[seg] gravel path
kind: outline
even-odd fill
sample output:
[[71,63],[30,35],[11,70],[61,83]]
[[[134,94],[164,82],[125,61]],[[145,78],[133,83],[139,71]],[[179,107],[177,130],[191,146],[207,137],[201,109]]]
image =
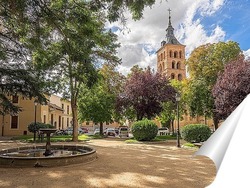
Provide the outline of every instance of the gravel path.
[[[97,150],[98,160],[86,164],[68,165],[70,166],[47,168],[0,168],[0,188],[38,188],[42,187],[51,188],[139,188],[204,188],[212,182],[215,176],[215,167],[212,161],[204,157],[191,157],[196,150],[193,149],[175,148],[175,142],[166,142],[150,144],[127,144],[122,141],[114,140],[108,138],[100,140],[94,140],[84,143],[78,143],[92,146]],[[25,145],[24,143],[9,141],[0,141],[0,149],[14,147],[19,147]]]

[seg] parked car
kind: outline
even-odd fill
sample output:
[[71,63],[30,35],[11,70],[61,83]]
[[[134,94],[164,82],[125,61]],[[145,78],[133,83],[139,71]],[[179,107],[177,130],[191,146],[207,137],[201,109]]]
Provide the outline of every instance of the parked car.
[[[68,127],[68,128],[64,130],[65,134],[68,135],[72,135],[73,133],[73,127]],[[78,133],[79,135],[84,133],[84,131],[80,128],[78,128]]]
[[158,128],[158,132],[157,135],[159,136],[164,135],[168,135],[170,133],[168,128],[166,127],[160,127],[162,128]]
[[100,129],[98,128],[96,129],[95,129],[93,134],[95,135],[100,134]]
[[105,134],[105,135],[110,136],[116,136],[116,133],[114,128],[107,128]]
[[65,135],[65,133],[66,135],[65,130],[58,130],[53,134],[58,135]]
[[123,127],[119,127],[119,137],[129,137],[129,131],[128,127],[124,126]]
[[81,129],[82,129],[84,133],[88,133],[89,132],[88,128],[84,127],[81,127]]
[[119,128],[115,128],[115,132],[118,136],[119,134]]

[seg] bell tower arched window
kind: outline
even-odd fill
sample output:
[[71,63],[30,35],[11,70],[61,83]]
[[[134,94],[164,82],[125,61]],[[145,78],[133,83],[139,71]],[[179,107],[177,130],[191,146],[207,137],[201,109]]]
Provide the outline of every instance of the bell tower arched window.
[[179,51],[179,58],[182,58],[182,51]]
[[182,74],[178,74],[178,80],[181,81],[182,79]]
[[177,64],[177,69],[180,69],[181,67],[181,63],[179,61]]
[[171,59],[172,56],[172,50],[170,50],[169,55]]
[[171,75],[171,79],[175,79],[175,74],[173,72]]
[[178,52],[176,50],[174,53],[174,58],[177,58],[178,56]]
[[175,61],[172,61],[172,69],[175,69]]

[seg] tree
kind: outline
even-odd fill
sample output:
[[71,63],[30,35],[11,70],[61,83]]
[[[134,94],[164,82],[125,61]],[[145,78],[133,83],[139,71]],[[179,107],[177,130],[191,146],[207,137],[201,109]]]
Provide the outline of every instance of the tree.
[[[88,5],[83,1],[33,1],[27,0],[22,4],[12,7],[12,3],[5,5],[4,10],[7,11],[6,26],[14,34],[18,36],[24,46],[29,50],[32,63],[39,73],[39,78],[49,78],[53,75],[53,80],[57,80],[59,85],[66,95],[63,95],[70,98],[72,110],[73,122],[73,140],[77,141],[78,132],[77,131],[78,122],[77,117],[77,101],[81,84],[91,87],[97,79],[97,74],[95,68],[102,60],[107,62],[116,64],[120,60],[115,56],[116,50],[119,45],[115,43],[116,37],[113,33],[104,30],[104,20],[102,18],[102,12],[98,13],[90,11]],[[14,23],[14,26],[10,25],[10,23]],[[23,23],[19,25],[16,23]]]
[[109,123],[114,121],[114,115],[115,99],[116,95],[120,92],[124,76],[118,72],[114,70],[114,67],[109,65],[105,64],[99,72],[99,77],[98,81],[93,88],[89,89],[85,88],[82,88],[78,102],[79,108],[79,117],[80,121],[92,121],[96,123],[100,123],[100,134],[103,134],[103,123],[105,122]]
[[147,70],[131,72],[133,73],[128,77],[124,87],[124,91],[120,94],[117,100],[117,104],[116,105],[118,112],[126,114],[127,111],[129,111],[129,114],[134,113],[134,117],[138,120],[140,120],[144,117],[150,119],[154,117],[159,114],[162,110],[161,102],[171,101],[175,101],[174,96],[175,98],[175,90],[169,84],[167,78],[163,76],[158,73],[153,73],[150,68],[145,69]]
[[250,61],[248,60],[244,60],[244,56],[239,56],[239,58],[238,59],[231,62],[225,66],[224,72],[220,74],[216,83],[213,88],[213,92],[212,92],[215,99],[216,112],[218,113],[220,119],[224,119],[228,117],[236,108],[250,92]]
[[214,110],[215,109],[214,102],[212,94],[212,89],[216,82],[219,73],[223,71],[225,63],[226,65],[230,61],[236,59],[241,52],[239,45],[236,42],[231,41],[227,42],[222,42],[211,44],[202,45],[194,50],[187,61],[188,70],[190,75],[190,78],[188,82],[187,103],[189,107],[189,110],[192,116],[197,115],[203,115],[206,117],[212,117],[214,121],[215,128],[219,127],[218,126],[218,119]]
[[162,110],[158,117],[157,118],[161,123],[163,127],[168,127],[169,129],[171,124],[171,127],[173,133],[174,131],[174,122],[176,115],[176,106],[173,102],[169,101],[167,102],[163,102],[162,105]]
[[46,86],[55,86],[65,92],[71,101],[73,121],[73,140],[77,142],[77,99],[79,95],[79,90],[82,84],[91,87],[97,79],[96,68],[98,63],[105,61],[116,64],[120,61],[115,55],[116,49],[119,45],[115,42],[117,37],[112,33],[104,28],[105,22],[107,19],[114,21],[122,17],[122,13],[126,6],[132,12],[134,18],[140,18],[143,10],[145,6],[153,5],[154,1],[150,0],[142,2],[122,1],[114,1],[110,0],[102,1],[97,0],[93,1],[71,1],[55,0],[51,1],[25,0],[21,1],[18,0],[14,1],[1,1],[0,6],[0,10],[1,20],[4,28],[1,33],[2,41],[5,44],[1,46],[2,51],[0,56],[4,56],[14,54],[19,62],[22,56],[24,62],[29,62],[37,71],[36,75],[38,80],[45,80],[50,82]]

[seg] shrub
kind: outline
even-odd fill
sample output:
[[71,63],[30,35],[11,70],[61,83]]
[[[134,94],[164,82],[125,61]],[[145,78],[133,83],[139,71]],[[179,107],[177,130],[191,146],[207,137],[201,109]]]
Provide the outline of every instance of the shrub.
[[211,135],[211,131],[210,129],[207,125],[201,124],[191,124],[184,126],[181,131],[181,135],[185,141],[193,143],[199,142],[203,142],[207,140]]
[[50,124],[48,124],[37,122],[35,126],[35,123],[33,122],[29,124],[28,127],[28,131],[34,133],[34,132],[40,130],[38,129],[47,128],[55,128]]
[[139,141],[149,141],[155,138],[157,134],[158,130],[158,128],[156,124],[152,121],[147,119],[143,119],[143,120],[135,122],[132,126],[132,133],[135,139]]

